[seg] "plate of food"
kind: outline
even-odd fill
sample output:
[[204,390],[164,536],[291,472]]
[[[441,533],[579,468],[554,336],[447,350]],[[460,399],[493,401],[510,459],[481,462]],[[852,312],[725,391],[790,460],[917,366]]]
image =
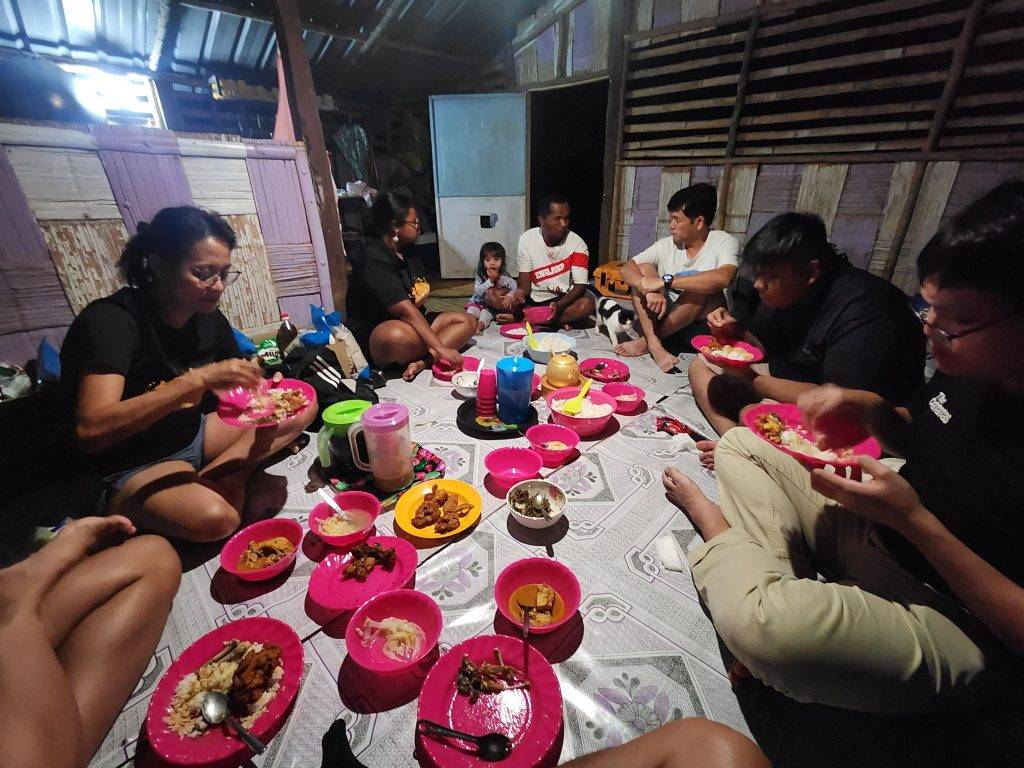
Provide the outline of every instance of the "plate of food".
[[309,596],[318,605],[331,610],[346,611],[355,609],[372,597],[385,591],[404,587],[411,582],[418,560],[416,551],[412,544],[398,537],[371,536],[345,554],[333,553],[324,558],[313,571],[309,581]]
[[764,358],[764,353],[756,347],[744,341],[738,341],[724,342],[710,335],[697,335],[691,341],[691,346],[708,360],[717,365],[737,367],[761,362]]
[[527,333],[524,322],[516,322],[502,325],[499,330],[501,335],[513,339],[520,340],[526,337]]
[[468,529],[480,519],[483,502],[478,491],[465,482],[448,479],[438,479],[415,485],[403,494],[396,504],[394,512],[394,523],[406,532],[418,538],[433,539],[447,538],[458,534]]
[[209,726],[202,717],[200,708],[205,692],[218,691],[228,694],[230,710],[256,737],[264,740],[283,720],[298,691],[303,667],[303,651],[298,635],[287,625],[271,617],[242,618],[221,626],[195,641],[172,663],[158,683],[148,707],[146,725],[149,742],[160,757],[174,765],[198,766],[239,760],[248,753],[248,747],[225,725]]
[[[423,683],[416,716],[471,735],[501,733],[512,741],[512,752],[501,764],[510,768],[528,768],[557,760],[558,755],[552,755],[562,727],[563,707],[559,682],[550,664],[539,651],[529,646],[528,664],[524,664],[526,646],[520,638],[483,634],[453,646],[431,669]],[[428,763],[446,768],[469,768],[484,765],[473,746],[458,739],[419,734],[417,738],[418,746]]]
[[283,378],[279,380],[263,380],[257,391],[235,388],[222,395],[217,406],[217,414],[226,424],[243,428],[275,426],[292,420],[312,407],[316,407],[317,400],[314,388],[307,383],[296,379]]
[[834,466],[839,467],[857,467],[856,456],[863,455],[878,459],[881,454],[881,446],[874,438],[869,437],[852,446],[837,449],[825,446],[820,436],[804,423],[801,413],[795,404],[765,403],[746,408],[741,417],[743,424],[760,437],[785,453],[812,467]]
[[586,377],[602,383],[617,382],[626,382],[630,376],[630,371],[627,365],[618,360],[605,358],[589,358],[580,362],[580,373]]

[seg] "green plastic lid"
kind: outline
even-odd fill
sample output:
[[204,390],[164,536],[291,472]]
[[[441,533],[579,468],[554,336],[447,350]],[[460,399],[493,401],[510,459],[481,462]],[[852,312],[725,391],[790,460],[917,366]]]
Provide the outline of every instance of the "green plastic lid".
[[373,404],[368,401],[362,400],[347,400],[331,405],[323,411],[322,418],[324,423],[332,427],[340,427],[347,428],[360,419],[361,415]]

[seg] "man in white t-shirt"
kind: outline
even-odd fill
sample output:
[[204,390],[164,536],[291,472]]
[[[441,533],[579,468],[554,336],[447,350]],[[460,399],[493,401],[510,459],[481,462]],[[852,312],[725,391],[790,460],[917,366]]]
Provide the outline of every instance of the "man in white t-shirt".
[[566,199],[555,194],[542,198],[537,209],[538,227],[528,230],[520,236],[518,244],[518,287],[513,300],[516,307],[544,305],[551,307],[554,313],[546,324],[568,327],[593,315],[595,311],[594,299],[586,290],[589,277],[589,250],[580,236],[569,230],[570,207]]
[[698,321],[703,321],[710,311],[725,305],[724,289],[731,284],[738,270],[739,242],[727,232],[708,230],[718,207],[715,187],[703,182],[677,191],[668,202],[670,236],[661,239],[624,263],[620,276],[631,288],[641,334],[640,338],[615,346],[616,353],[625,357],[639,356],[649,352],[663,371],[671,372],[679,358],[664,347],[663,340]]

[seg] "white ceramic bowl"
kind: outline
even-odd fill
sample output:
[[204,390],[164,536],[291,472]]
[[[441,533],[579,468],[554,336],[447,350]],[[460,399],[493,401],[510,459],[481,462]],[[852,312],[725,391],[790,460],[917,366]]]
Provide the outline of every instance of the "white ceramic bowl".
[[[506,501],[509,505],[510,513],[514,519],[525,527],[533,529],[544,529],[555,525],[565,513],[566,503],[566,497],[564,491],[556,485],[548,481],[539,479],[532,479],[518,482],[510,488],[506,496]],[[551,518],[540,518],[528,516],[520,513],[513,509],[510,501],[512,493],[521,488],[525,489],[529,494],[534,495],[538,493],[546,494],[549,499],[552,510]]]
[[477,393],[479,378],[479,374],[475,371],[470,371],[464,370],[453,375],[451,381],[456,391],[460,395],[465,398],[471,398],[476,397]]
[[577,341],[574,337],[561,333],[542,332],[533,334],[535,339],[540,344],[544,339],[548,338],[557,339],[565,349],[559,349],[553,352],[545,349],[534,349],[530,347],[527,339],[524,339],[524,345],[525,351],[529,358],[536,363],[547,365],[552,354],[565,353],[575,355],[577,347]]

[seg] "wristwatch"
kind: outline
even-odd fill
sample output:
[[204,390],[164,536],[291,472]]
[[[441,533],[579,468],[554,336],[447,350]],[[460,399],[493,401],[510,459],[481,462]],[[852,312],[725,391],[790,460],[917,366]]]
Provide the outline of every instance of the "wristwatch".
[[674,277],[672,274],[663,274],[662,279],[663,283],[666,290],[671,290]]

